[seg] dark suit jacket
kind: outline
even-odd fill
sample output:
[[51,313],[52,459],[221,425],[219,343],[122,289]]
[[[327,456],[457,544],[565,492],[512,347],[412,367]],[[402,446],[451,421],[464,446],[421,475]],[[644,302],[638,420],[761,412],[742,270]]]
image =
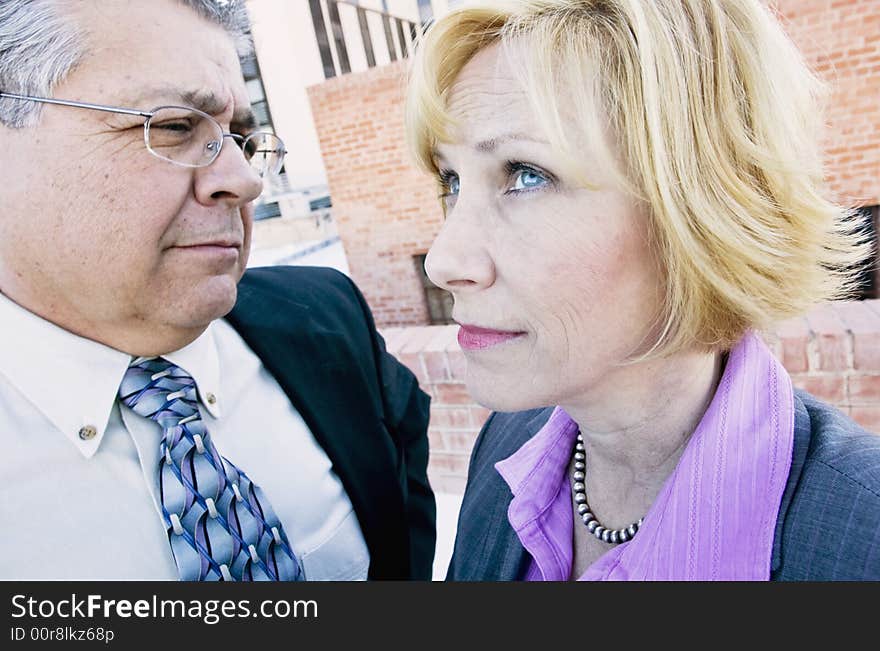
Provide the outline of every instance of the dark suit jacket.
[[[331,269],[302,267],[273,267],[248,270],[240,283],[237,303],[227,319],[279,384],[327,454],[352,503],[370,554],[369,579],[430,579],[434,554],[436,509],[434,497],[427,479],[429,397],[420,390],[413,374],[386,351],[363,296],[346,276]],[[296,467],[285,470],[295,474]]]
[[[795,431],[792,464],[776,524],[771,563],[771,580],[784,581],[816,580],[880,580],[880,435],[869,433],[838,411],[802,391],[795,390]],[[553,408],[515,413],[493,413],[481,431],[472,454],[467,485],[459,517],[458,530],[447,579],[467,581],[503,581],[523,578],[531,560],[506,518],[512,495],[507,485],[494,468],[494,463],[511,455],[546,423]]]

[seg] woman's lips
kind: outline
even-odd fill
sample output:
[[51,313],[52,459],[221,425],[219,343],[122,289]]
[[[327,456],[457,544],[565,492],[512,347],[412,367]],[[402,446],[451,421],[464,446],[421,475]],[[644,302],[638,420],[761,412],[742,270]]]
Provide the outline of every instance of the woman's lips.
[[486,349],[517,338],[523,336],[525,332],[519,332],[505,331],[490,329],[469,325],[461,325],[458,335],[458,341],[462,349],[467,350],[477,350]]

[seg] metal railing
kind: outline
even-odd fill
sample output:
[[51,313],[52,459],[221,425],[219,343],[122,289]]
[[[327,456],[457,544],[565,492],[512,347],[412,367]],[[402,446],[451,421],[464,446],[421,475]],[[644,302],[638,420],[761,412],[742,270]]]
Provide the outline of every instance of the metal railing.
[[325,79],[393,62],[410,56],[419,28],[418,23],[380,11],[360,6],[347,0],[308,0],[317,43],[322,63]]

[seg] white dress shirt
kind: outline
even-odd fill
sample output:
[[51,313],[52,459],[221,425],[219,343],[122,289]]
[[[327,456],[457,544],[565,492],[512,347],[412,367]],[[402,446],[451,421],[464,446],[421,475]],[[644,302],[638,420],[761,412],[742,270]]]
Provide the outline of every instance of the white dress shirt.
[[[63,330],[0,295],[0,529],[0,579],[176,580],[178,576],[161,515],[158,487],[158,463],[161,426],[118,403],[117,392],[131,356]],[[263,490],[280,519],[308,580],[366,580],[370,556],[350,501],[326,454],[276,381],[230,325],[218,319],[192,344],[163,357],[187,371],[197,383],[200,413],[220,454],[247,473]]]

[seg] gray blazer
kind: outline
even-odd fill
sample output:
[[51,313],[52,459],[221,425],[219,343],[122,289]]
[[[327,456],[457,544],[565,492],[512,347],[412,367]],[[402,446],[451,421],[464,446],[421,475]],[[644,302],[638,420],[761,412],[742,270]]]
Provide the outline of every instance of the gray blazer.
[[[800,390],[795,390],[795,426],[792,464],[776,524],[771,563],[771,581],[880,580],[880,435],[869,433],[840,412]],[[511,455],[546,423],[553,408],[511,413],[494,412],[484,425],[472,452],[467,485],[459,517],[458,529],[447,580],[468,581],[514,581],[524,576],[531,559],[508,522],[507,513],[512,494],[493,464]]]

